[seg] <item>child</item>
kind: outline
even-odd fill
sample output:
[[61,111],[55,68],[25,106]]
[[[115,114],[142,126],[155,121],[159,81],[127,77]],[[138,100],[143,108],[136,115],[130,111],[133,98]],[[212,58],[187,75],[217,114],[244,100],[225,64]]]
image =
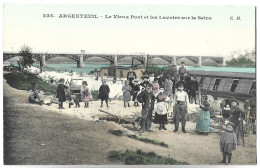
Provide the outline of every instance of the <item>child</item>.
[[127,80],[126,79],[125,84],[122,88],[123,94],[124,107],[126,108],[126,103],[128,103],[128,107],[130,107],[129,102],[130,100],[131,102],[131,93],[132,89],[130,85],[129,86],[129,81]]
[[137,95],[140,90],[139,82],[138,79],[134,79],[136,80],[133,80],[132,84],[133,83],[132,89],[133,93],[133,96],[132,101],[134,101],[134,105],[135,107],[139,106],[137,99]]
[[68,87],[64,85],[65,80],[62,78],[59,80],[59,84],[56,90],[55,95],[56,93],[56,98],[60,99],[59,100],[58,105],[59,103],[59,109],[64,109],[63,104],[63,102],[67,101],[66,100],[65,93],[65,89],[69,88]]
[[233,131],[235,124],[231,122],[230,121],[227,125],[227,130],[221,134],[220,145],[221,152],[223,153],[223,160],[219,163],[226,163],[226,156],[228,156],[228,162],[229,166],[231,164],[232,150],[235,150],[237,145],[237,140],[236,135]]
[[146,85],[145,91],[144,89],[137,97],[137,100],[141,103],[142,103],[141,119],[140,124],[142,130],[151,131],[152,117],[152,111],[154,107],[154,95],[152,95],[151,91],[151,87],[150,85]]
[[68,95],[67,100],[68,98],[69,104],[69,108],[71,108],[71,107],[75,102],[75,108],[80,107],[80,104],[79,103],[81,99],[81,96],[79,95]]
[[225,108],[224,106],[224,110],[230,110],[230,107],[228,103]]
[[157,103],[154,108],[155,112],[154,124],[155,123],[156,123],[160,125],[159,128],[160,131],[162,129],[167,130],[165,127],[165,124],[167,124],[167,117],[168,105],[165,101],[165,100],[167,97],[164,93],[163,94],[164,90],[162,87],[157,95],[156,94],[157,99]]
[[88,87],[87,81],[83,81],[82,83],[81,92],[82,101],[86,103],[85,104],[84,108],[89,108],[89,101],[93,100],[92,99],[92,95],[91,92]]
[[101,107],[103,107],[103,103],[104,99],[107,105],[107,107],[109,107],[108,102],[109,95],[110,89],[108,85],[107,85],[105,80],[102,80],[102,84],[99,89],[99,93],[98,98],[101,99]]
[[157,92],[158,92],[160,87],[158,82],[158,78],[154,78],[154,80],[151,85],[151,91],[154,96]]

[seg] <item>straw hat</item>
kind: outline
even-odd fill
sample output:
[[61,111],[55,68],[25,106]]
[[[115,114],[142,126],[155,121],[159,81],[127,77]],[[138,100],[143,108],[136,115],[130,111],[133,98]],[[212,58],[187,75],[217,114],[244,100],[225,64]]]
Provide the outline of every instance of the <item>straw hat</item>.
[[131,82],[134,84],[139,84],[139,80],[137,79],[135,79]]

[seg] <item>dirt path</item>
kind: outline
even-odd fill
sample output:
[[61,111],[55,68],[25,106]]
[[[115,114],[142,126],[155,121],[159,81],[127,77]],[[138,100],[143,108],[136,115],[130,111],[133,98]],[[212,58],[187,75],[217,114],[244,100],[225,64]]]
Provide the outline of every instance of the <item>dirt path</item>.
[[[194,165],[217,165],[222,156],[219,150],[219,134],[213,133],[207,136],[198,135],[191,128],[187,134],[181,132],[173,133],[171,125],[167,125],[168,131],[156,131],[142,135],[151,139],[157,139],[164,142],[169,145],[169,148],[162,147],[137,141],[124,136],[119,138],[107,132],[111,129],[126,129],[123,127],[113,122],[95,122],[89,121],[74,115],[64,115],[60,112],[39,106],[28,104],[27,97],[29,92],[17,90],[10,87],[3,79],[4,95],[4,164],[34,165],[58,165],[98,165],[123,164],[110,161],[107,157],[109,151],[116,150],[135,150],[140,149],[147,152],[153,151],[160,155],[173,158],[180,161],[184,161]],[[246,143],[245,147],[239,146],[233,153],[232,163],[236,165],[252,165],[256,164],[256,136],[251,134],[244,139]],[[155,124],[153,128],[158,128]]]

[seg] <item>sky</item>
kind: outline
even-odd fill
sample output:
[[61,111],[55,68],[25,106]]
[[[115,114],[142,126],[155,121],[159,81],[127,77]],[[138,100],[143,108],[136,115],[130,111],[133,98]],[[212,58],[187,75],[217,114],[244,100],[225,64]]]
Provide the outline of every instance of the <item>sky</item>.
[[[255,6],[198,6],[150,5],[120,5],[68,4],[55,4],[5,3],[3,6],[3,51],[7,51],[18,52],[24,44],[30,46],[33,52],[54,53],[80,53],[82,49],[87,53],[132,54],[136,53],[155,54],[202,56],[229,56],[234,51],[251,50],[255,48]],[[90,14],[97,15],[98,18],[59,18],[59,14]],[[115,19],[113,15],[128,16],[142,16],[142,19]],[[159,16],[164,17],[171,16],[178,17],[181,19],[158,19]],[[44,14],[52,14],[56,17],[49,18],[43,17]],[[205,16],[212,18],[209,20],[197,19]],[[230,20],[231,16],[235,19],[239,16],[241,20]],[[182,17],[190,17],[190,20],[182,19]],[[151,16],[157,16],[157,19],[151,19]],[[108,15],[113,18],[104,18]],[[195,17],[196,19],[191,19],[191,16]]]

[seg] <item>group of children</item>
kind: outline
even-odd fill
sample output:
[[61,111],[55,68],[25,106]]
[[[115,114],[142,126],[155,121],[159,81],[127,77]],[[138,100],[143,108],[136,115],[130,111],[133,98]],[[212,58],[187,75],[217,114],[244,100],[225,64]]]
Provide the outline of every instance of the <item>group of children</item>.
[[[83,81],[80,90],[80,96],[70,95],[71,94],[67,93],[68,85],[67,87],[64,83],[64,79],[62,78],[61,78],[57,87],[54,97],[56,97],[58,100],[59,109],[64,109],[63,104],[66,100],[67,98],[70,102],[69,103],[69,107],[75,103],[75,107],[80,107],[79,101],[80,103],[81,99],[84,103],[86,105],[83,107],[88,108],[89,108],[89,103],[92,99],[92,97],[91,90],[89,89],[87,81]],[[99,92],[98,99],[102,100],[101,101],[101,107],[103,107],[103,101],[107,102],[106,103],[106,106],[109,107],[108,102],[110,89],[105,80],[104,81],[103,79],[102,84],[99,89]],[[74,100],[74,103],[71,101]]]
[[59,109],[64,109],[63,104],[66,100],[68,98],[70,102],[69,103],[69,108],[74,103],[70,101],[74,99],[75,107],[80,107],[80,105],[79,103],[81,99],[85,104],[84,108],[89,108],[89,103],[92,99],[92,96],[91,91],[88,87],[87,81],[83,81],[80,90],[80,97],[74,95],[66,94],[68,88],[69,87],[64,84],[65,80],[62,78],[61,78],[57,87],[54,97],[56,97],[58,99],[58,103]]
[[[134,106],[139,106],[138,102],[142,103],[141,120],[140,125],[142,129],[147,131],[151,131],[152,117],[152,112],[155,111],[155,116],[153,122],[159,125],[159,130],[167,130],[165,126],[167,123],[167,113],[169,106],[170,102],[172,102],[171,97],[173,96],[171,88],[171,83],[167,81],[164,84],[164,88],[159,85],[158,78],[154,78],[154,82],[149,82],[149,76],[144,76],[143,80],[141,83],[134,79],[131,84],[128,80],[125,81],[125,85],[122,87],[123,95],[124,107],[130,107],[131,96],[132,98],[133,96]],[[237,106],[233,105],[237,101],[231,100],[232,108],[233,106],[237,114],[230,118],[232,122],[228,122],[226,129],[221,135],[220,140],[220,148],[223,156],[223,160],[219,163],[231,164],[232,150],[235,150],[238,143],[237,137],[239,134],[236,135],[239,125],[238,121],[241,116],[242,112]],[[68,88],[64,83],[64,79],[60,79],[57,87],[55,96],[58,100],[59,109],[64,109],[63,102],[66,101],[66,91]],[[92,99],[91,91],[88,87],[87,81],[83,81],[82,86],[80,90],[81,99],[85,104],[85,108],[89,108],[89,103]],[[98,98],[101,99],[101,107],[103,107],[103,101],[105,101],[108,108],[109,106],[108,102],[110,90],[104,79],[99,89],[99,93]],[[42,101],[37,95],[37,91],[36,84],[33,84],[33,92],[29,96],[29,102],[40,102],[40,105]],[[229,106],[224,109],[226,110],[230,110]],[[183,87],[182,83],[179,87]],[[168,77],[167,80],[171,80]]]

